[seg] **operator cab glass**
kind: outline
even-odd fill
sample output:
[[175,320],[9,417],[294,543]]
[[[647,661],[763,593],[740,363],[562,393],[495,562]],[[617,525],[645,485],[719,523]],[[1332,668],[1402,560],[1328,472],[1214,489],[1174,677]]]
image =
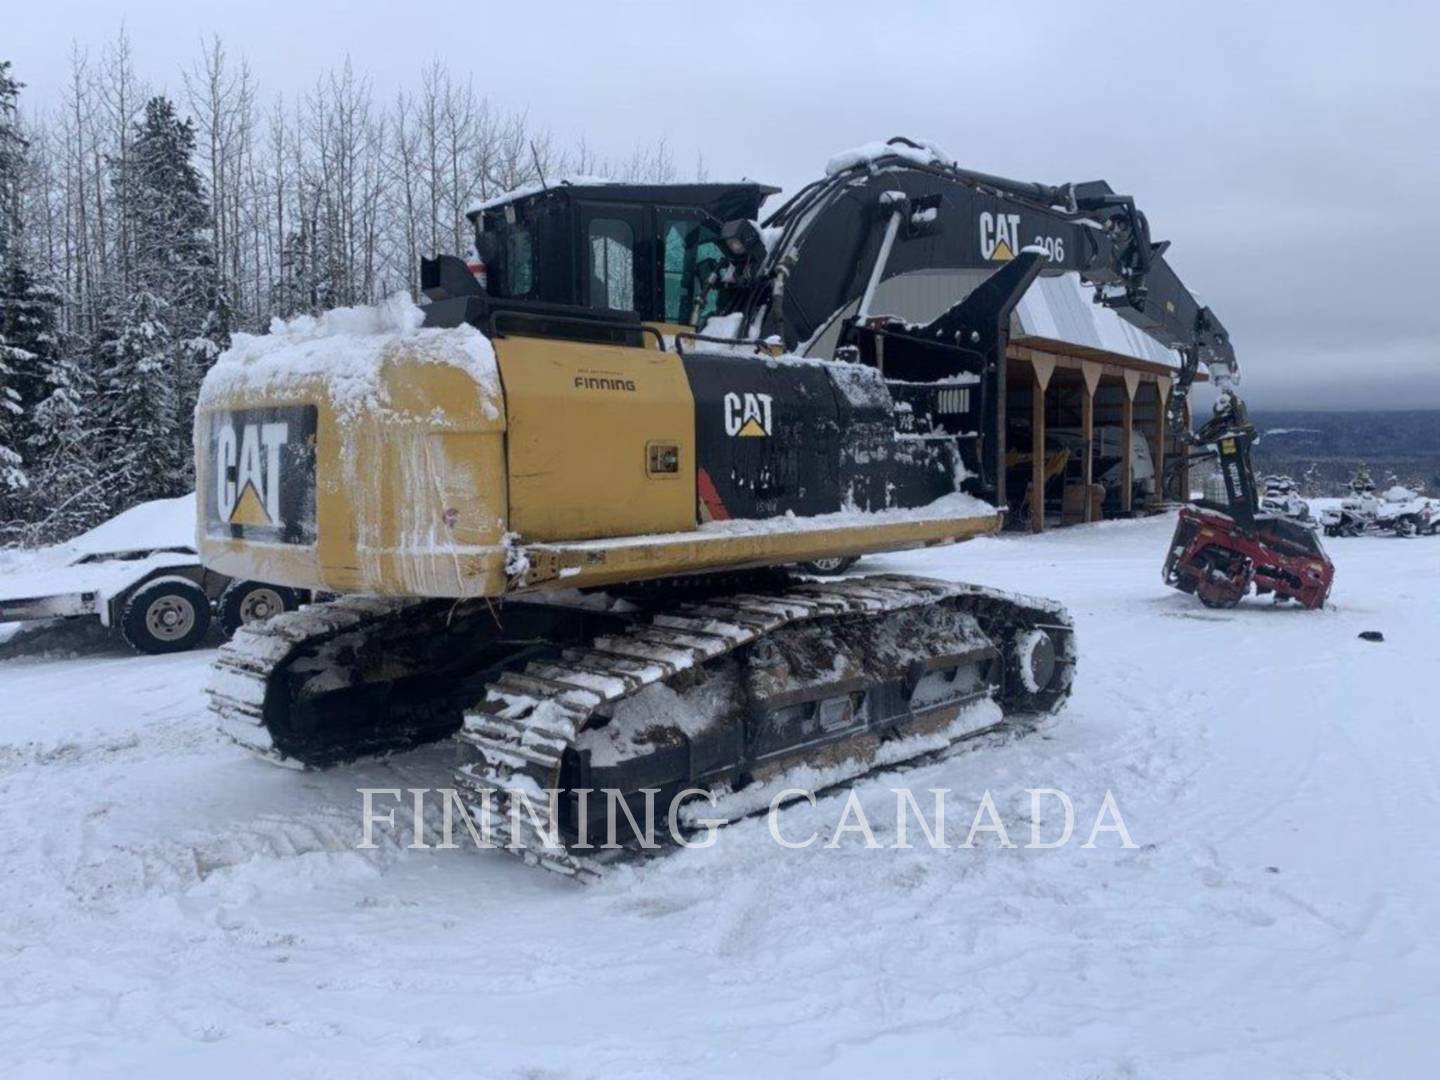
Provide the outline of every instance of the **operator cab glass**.
[[596,218],[589,220],[587,235],[587,253],[589,261],[589,306],[601,310],[627,312],[636,309],[635,270],[635,234],[632,225],[622,218]]
[[693,211],[664,209],[659,212],[662,260],[661,271],[661,319],[666,322],[697,325],[717,310],[719,297],[718,289],[705,290],[712,273],[724,263],[717,228],[703,215]]
[[528,297],[534,288],[533,248],[530,228],[521,226],[509,230],[505,237],[505,257],[501,265],[503,272],[504,294],[513,297]]

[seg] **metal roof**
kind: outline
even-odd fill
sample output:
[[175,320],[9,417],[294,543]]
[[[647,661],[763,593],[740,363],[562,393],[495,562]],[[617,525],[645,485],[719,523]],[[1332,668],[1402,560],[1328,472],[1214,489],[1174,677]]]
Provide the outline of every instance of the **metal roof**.
[[1077,274],[1038,278],[1022,298],[1012,317],[1011,340],[1035,337],[1059,341],[1174,367],[1179,365],[1178,355],[1132,325],[1115,312],[1092,302],[1093,289],[1081,283]]
[[[1093,288],[1082,284],[1077,273],[1037,278],[1012,314],[1011,340],[1020,345],[1027,338],[1042,338],[1048,343],[1061,342],[1123,358],[1137,359],[1178,368],[1180,357],[1128,323],[1113,311],[1092,303]],[[990,275],[990,271],[971,269],[931,269],[884,279],[877,288],[871,310],[917,323],[928,323],[964,297]],[[809,355],[828,355],[833,349],[841,319],[853,315],[858,305],[858,299],[837,315],[803,351]]]

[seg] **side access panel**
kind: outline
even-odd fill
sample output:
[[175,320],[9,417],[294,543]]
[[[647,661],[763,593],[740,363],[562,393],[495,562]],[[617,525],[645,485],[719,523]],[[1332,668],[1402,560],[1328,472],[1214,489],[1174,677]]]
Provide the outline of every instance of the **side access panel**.
[[694,402],[681,360],[675,354],[652,350],[516,336],[494,341],[505,390],[508,429],[509,527],[527,542],[586,539],[690,531],[696,526]]

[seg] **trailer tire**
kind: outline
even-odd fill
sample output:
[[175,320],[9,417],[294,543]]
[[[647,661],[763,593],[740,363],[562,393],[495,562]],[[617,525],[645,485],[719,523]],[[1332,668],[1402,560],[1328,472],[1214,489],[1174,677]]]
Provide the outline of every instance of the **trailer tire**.
[[186,651],[198,645],[208,633],[211,620],[210,601],[202,588],[187,578],[175,576],[153,579],[137,587],[125,600],[119,625],[122,637],[137,652],[153,655]]
[[812,560],[798,564],[800,569],[804,572],[811,575],[828,577],[842,575],[859,560],[857,556],[827,558]]
[[300,601],[296,592],[286,587],[249,580],[237,580],[231,582],[222,593],[218,605],[221,628],[227,638],[232,637],[238,629],[249,623],[262,621],[280,613],[297,610]]

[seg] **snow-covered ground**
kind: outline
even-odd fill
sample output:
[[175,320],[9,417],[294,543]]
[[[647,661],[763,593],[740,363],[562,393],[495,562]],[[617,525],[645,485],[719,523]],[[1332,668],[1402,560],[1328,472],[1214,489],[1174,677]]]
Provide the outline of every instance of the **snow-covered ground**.
[[[210,729],[201,695],[210,652],[145,658],[115,650],[0,660],[0,1075],[15,1076],[270,1076],[703,1077],[837,1076],[1131,1078],[1432,1077],[1440,1006],[1440,860],[1436,837],[1440,767],[1440,542],[1375,538],[1330,542],[1339,572],[1331,610],[1314,614],[1256,602],[1218,613],[1161,586],[1159,569],[1172,521],[1158,518],[867,561],[866,568],[951,576],[1063,599],[1077,621],[1082,660],[1072,705],[1039,735],[868,781],[860,790],[880,851],[852,832],[837,849],[781,850],[758,818],[723,831],[714,847],[627,868],[588,890],[528,870],[499,853],[359,850],[360,788],[444,784],[442,750],[317,775],[278,770],[247,758]],[[1029,788],[1059,787],[1075,799],[1078,839],[1059,851],[996,847],[894,850],[894,787],[904,784],[928,807],[927,788],[949,788],[957,844],[987,788],[1018,845],[1029,841]],[[846,799],[838,794],[782,816],[788,834],[833,830]],[[1080,848],[1107,789],[1113,792],[1137,849],[1108,834]]]

